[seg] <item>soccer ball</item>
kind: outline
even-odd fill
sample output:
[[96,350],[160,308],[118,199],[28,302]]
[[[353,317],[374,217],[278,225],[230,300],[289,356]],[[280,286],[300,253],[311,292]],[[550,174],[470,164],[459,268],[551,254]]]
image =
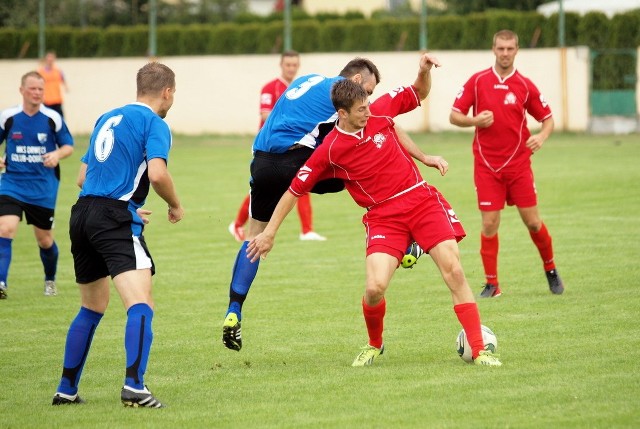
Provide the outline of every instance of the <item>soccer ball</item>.
[[[472,351],[467,339],[464,329],[457,335],[456,348],[459,356],[467,363],[472,363]],[[498,346],[498,341],[496,336],[492,330],[485,325],[481,325],[482,336],[485,346],[488,346],[491,351],[495,353]]]

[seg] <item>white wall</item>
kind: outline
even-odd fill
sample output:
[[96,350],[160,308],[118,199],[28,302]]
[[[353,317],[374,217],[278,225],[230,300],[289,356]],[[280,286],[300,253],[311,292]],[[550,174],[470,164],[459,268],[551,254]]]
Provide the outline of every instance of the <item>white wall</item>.
[[[314,15],[320,12],[330,12],[343,14],[350,11],[356,11],[361,12],[368,17],[375,11],[380,10],[389,10],[389,0],[351,0],[347,1],[341,0],[303,0],[302,5],[305,11],[310,14]],[[442,9],[447,7],[441,0],[427,0],[427,4],[431,7]],[[422,0],[409,0],[412,10],[417,12],[421,11]]]
[[[210,133],[227,134],[254,134],[258,126],[259,91],[262,85],[279,74],[279,55],[242,55],[236,56],[167,57],[158,59],[176,71],[177,89],[174,105],[166,118],[175,133],[194,134]],[[146,62],[147,58],[110,58],[106,59],[59,59],[58,64],[65,74],[70,88],[64,103],[65,117],[72,133],[89,133],[99,115],[108,109],[133,101],[135,97],[135,73]],[[567,48],[566,53],[566,88],[562,83],[562,51],[558,49],[521,49],[516,60],[517,69],[533,80],[545,95],[553,110],[557,128],[578,131],[587,131],[589,106],[588,99],[588,48]],[[433,52],[444,66],[432,72],[433,82],[431,93],[423,108],[397,118],[398,123],[409,131],[440,131],[457,129],[448,123],[450,107],[459,88],[473,72],[489,67],[494,63],[493,53],[486,51],[451,51]],[[374,98],[395,87],[412,83],[416,75],[420,53],[416,52],[378,53],[302,54],[300,75],[314,72],[335,76],[348,61],[357,56],[369,58],[377,64],[382,76],[382,81],[374,93]],[[18,91],[21,75],[38,67],[35,60],[1,60],[0,65],[0,109],[20,103],[21,97]]]

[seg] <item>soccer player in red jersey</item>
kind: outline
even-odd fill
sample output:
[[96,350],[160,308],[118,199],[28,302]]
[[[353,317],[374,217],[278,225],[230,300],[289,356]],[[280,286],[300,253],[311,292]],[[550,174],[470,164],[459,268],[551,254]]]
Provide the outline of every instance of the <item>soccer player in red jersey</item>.
[[[499,244],[498,234],[501,212],[505,205],[515,205],[541,257],[550,289],[553,294],[563,294],[564,285],[556,269],[551,236],[539,215],[536,192],[531,164],[531,155],[540,149],[553,130],[554,124],[551,111],[543,96],[533,82],[519,73],[514,66],[514,60],[518,50],[518,37],[513,31],[503,30],[494,34],[492,50],[496,58],[495,66],[474,74],[464,85],[456,97],[450,116],[450,123],[462,127],[476,127],[473,142],[474,166],[474,176],[478,205],[482,219],[481,246],[480,252],[485,272],[486,281],[480,297],[498,297],[501,293],[498,280],[497,261]],[[526,112],[542,123],[540,132],[532,135],[527,127]],[[472,107],[472,116],[466,116]]]
[[[276,102],[285,91],[297,74],[300,66],[299,54],[295,51],[291,50],[283,53],[280,60],[281,75],[269,82],[262,88],[260,96],[260,128],[262,128],[266,120],[273,108]],[[311,200],[310,195],[306,195],[298,200],[297,206],[301,227],[300,240],[307,241],[324,241],[327,239],[313,230]],[[244,227],[249,217],[249,195],[247,195],[243,201],[239,209],[235,219],[228,227],[229,231],[237,241],[245,241]]]
[[369,106],[368,95],[359,85],[347,80],[336,82],[331,91],[331,99],[338,113],[338,123],[298,172],[287,191],[280,200],[265,230],[250,242],[247,253],[254,260],[266,256],[273,246],[275,235],[281,223],[293,207],[298,197],[309,192],[318,181],[333,178],[343,179],[346,188],[356,203],[367,210],[362,220],[366,230],[366,287],[362,305],[369,342],[356,357],[352,365],[357,367],[371,364],[384,351],[383,338],[383,322],[386,311],[385,293],[409,243],[414,240],[433,258],[451,292],[455,312],[469,339],[475,364],[500,367],[501,363],[491,351],[484,349],[479,312],[459,259],[458,241],[465,236],[464,229],[449,204],[436,188],[426,183],[413,159],[418,159],[426,165],[438,169],[443,176],[447,172],[448,164],[442,157],[425,155],[415,144],[408,142],[402,143],[394,128],[393,117],[415,109],[428,94],[431,86],[430,69],[440,64],[435,57],[425,53],[420,60],[420,71],[414,85],[395,89],[381,97]]

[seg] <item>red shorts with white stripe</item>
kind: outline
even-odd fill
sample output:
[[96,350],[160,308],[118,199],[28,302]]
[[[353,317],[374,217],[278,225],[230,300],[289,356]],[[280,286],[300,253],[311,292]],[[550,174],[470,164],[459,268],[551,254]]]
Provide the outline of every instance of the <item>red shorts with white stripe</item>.
[[425,184],[414,190],[373,207],[364,215],[362,220],[366,230],[367,255],[380,252],[395,256],[400,262],[409,244],[413,241],[417,242],[426,253],[439,243],[446,240],[454,239],[458,241],[462,240],[466,234],[454,211],[444,197],[435,187]]
[[496,172],[490,169],[482,163],[476,161],[474,171],[474,181],[477,195],[478,207],[481,211],[494,211],[501,210],[505,207],[505,203],[510,206],[515,206],[523,208],[532,207],[537,205],[537,197],[533,174],[530,162],[516,166],[508,166]]

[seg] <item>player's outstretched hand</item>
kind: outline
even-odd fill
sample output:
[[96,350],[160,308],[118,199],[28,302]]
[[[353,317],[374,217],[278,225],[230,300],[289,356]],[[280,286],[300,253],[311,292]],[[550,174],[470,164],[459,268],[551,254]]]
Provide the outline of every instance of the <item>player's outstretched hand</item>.
[[438,156],[426,155],[424,163],[426,165],[438,169],[440,172],[441,176],[443,176],[447,173],[449,164],[442,156]]
[[440,62],[439,61],[436,57],[431,54],[427,53],[426,53],[424,54],[423,54],[420,60],[420,69],[423,70],[430,70],[434,65],[436,68],[441,66]]
[[256,261],[260,258],[265,259],[268,253],[272,249],[274,242],[274,237],[263,232],[259,234],[250,241],[247,247],[247,257],[250,258],[252,263]]

